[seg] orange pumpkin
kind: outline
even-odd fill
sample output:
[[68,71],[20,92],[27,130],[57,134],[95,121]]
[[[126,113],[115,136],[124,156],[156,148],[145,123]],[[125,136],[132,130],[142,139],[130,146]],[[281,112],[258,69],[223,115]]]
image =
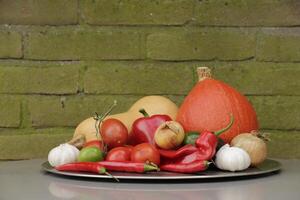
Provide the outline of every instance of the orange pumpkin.
[[206,130],[211,131],[216,131],[223,128],[229,123],[231,113],[234,118],[234,122],[231,128],[227,131],[221,134],[220,136],[224,141],[228,143],[238,134],[255,130],[259,128],[256,114],[254,109],[246,97],[230,86],[221,81],[211,78],[210,68],[205,67],[201,67],[197,69],[197,71],[199,77],[199,81],[190,92],[179,109],[177,116],[177,121],[181,123],[186,131],[195,131],[202,132]]

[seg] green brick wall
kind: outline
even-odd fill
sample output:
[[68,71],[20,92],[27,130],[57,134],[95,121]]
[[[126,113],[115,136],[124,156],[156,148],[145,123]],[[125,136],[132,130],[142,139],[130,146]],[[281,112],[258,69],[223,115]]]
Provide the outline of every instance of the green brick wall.
[[115,99],[120,103],[114,113],[125,111],[135,101],[143,96],[152,94],[165,95],[180,105],[185,96],[197,81],[195,71],[198,66],[211,66],[214,77],[232,85],[248,97],[256,109],[262,130],[272,134],[269,144],[269,156],[276,158],[300,158],[300,10],[300,1],[294,0],[117,0],[0,0],[0,160],[45,157],[52,147],[70,139],[77,123],[92,115],[96,111],[100,113]]

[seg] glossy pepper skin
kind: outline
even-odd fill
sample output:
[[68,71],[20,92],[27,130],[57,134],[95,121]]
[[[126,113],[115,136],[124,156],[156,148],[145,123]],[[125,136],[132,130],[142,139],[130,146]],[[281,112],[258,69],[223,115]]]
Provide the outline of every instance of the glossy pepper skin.
[[142,110],[138,111],[144,115],[144,117],[140,118],[135,121],[134,122],[132,126],[132,132],[130,138],[130,143],[134,144],[134,145],[142,143],[149,143],[154,145],[155,144],[154,139],[154,135],[157,128],[163,123],[167,121],[171,121],[172,119],[167,115],[155,115],[149,116],[144,109],[140,109]]
[[174,159],[177,158],[185,156],[195,152],[199,149],[194,146],[190,144],[188,144],[175,151],[173,150],[167,150],[159,149],[160,155],[164,158]]
[[97,163],[103,166],[108,170],[110,171],[129,172],[142,173],[150,171],[157,171],[160,169],[155,165],[143,163],[139,163],[127,161],[120,162],[116,161],[101,161]]
[[198,150],[203,156],[205,160],[211,160],[215,154],[216,153],[216,149],[219,141],[217,136],[226,131],[232,126],[233,122],[233,117],[231,114],[230,122],[226,127],[222,129],[215,132],[206,131],[202,132],[196,141],[195,144],[198,149]]
[[174,163],[162,165],[160,167],[161,170],[165,171],[181,173],[195,173],[203,171],[207,169],[209,165],[209,162],[204,160],[195,160],[195,161],[188,163]]
[[203,132],[198,138],[195,143],[196,145],[197,151],[194,152],[190,154],[183,156],[176,160],[177,163],[182,163],[184,164],[192,162],[196,160],[211,160],[213,157],[215,155],[218,143],[218,138],[214,133],[210,132]]
[[56,170],[60,171],[77,172],[87,172],[99,174],[106,174],[106,170],[104,166],[98,163],[94,162],[78,162],[74,163],[70,163],[62,165],[55,167]]

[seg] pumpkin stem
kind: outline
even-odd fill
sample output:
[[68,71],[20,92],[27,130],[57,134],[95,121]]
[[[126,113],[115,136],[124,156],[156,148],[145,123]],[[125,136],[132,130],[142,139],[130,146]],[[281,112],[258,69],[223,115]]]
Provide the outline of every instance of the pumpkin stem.
[[231,114],[230,117],[230,121],[228,125],[224,128],[220,130],[214,132],[215,136],[216,134],[217,136],[231,128],[232,125],[234,120],[233,114]]
[[211,73],[211,69],[207,67],[198,67],[197,70],[198,77],[199,81],[201,81],[207,78],[210,78],[212,76]]
[[143,114],[144,117],[149,117],[149,115],[146,111],[145,109],[141,109],[138,111],[142,114]]

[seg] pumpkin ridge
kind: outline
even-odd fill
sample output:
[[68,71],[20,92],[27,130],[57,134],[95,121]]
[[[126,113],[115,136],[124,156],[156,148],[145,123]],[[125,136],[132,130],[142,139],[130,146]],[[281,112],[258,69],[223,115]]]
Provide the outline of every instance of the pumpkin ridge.
[[[258,127],[257,120],[253,120],[247,113],[249,112],[254,113],[255,117],[256,116],[255,111],[248,99],[234,88],[229,86],[230,85],[225,84],[224,86],[227,87],[228,90],[232,90],[233,91],[229,93],[233,96],[232,97],[231,99],[234,100],[236,105],[238,105],[240,106],[237,106],[237,110],[236,114],[238,115],[238,122],[238,131],[239,133],[244,132],[250,132],[251,127],[256,127],[258,130]],[[228,137],[232,139],[235,135],[229,135]],[[243,126],[241,127],[240,125],[242,124]]]
[[[228,109],[228,116],[229,116],[231,115],[229,114],[234,112],[232,107],[229,102],[229,94],[226,94],[225,89],[223,85],[225,84],[220,81],[216,80],[215,80],[217,84],[216,85],[220,88],[218,89],[222,92],[224,97],[226,97],[225,100],[226,100],[225,107],[226,108]],[[221,134],[226,134],[224,133],[229,132],[227,131]],[[225,124],[228,122],[223,123]],[[223,102],[225,102],[224,100]]]
[[[225,85],[223,82],[222,87],[223,88],[225,93],[228,94],[229,98],[230,99],[236,102],[235,103],[235,104],[239,104],[240,103],[239,101],[236,97],[236,95],[240,96],[239,92],[237,91],[232,87],[231,87],[225,83]],[[241,128],[240,124],[240,120],[242,117],[240,112],[238,108],[235,105],[234,108],[231,104],[232,113],[233,112],[235,116],[234,123],[232,127],[232,128],[236,128],[238,133],[240,133]],[[225,132],[223,137],[227,137],[231,138],[232,136],[232,130],[227,130],[229,131]]]

